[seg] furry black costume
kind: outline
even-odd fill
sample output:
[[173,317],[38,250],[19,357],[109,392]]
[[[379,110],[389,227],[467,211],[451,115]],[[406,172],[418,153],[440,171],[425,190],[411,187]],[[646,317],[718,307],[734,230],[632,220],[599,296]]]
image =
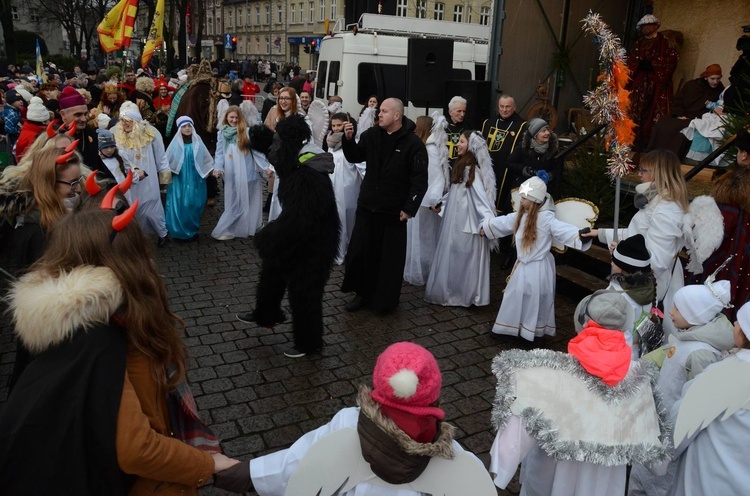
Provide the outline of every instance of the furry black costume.
[[[310,143],[310,129],[302,116],[289,116],[279,123],[267,154],[279,178],[278,196],[283,208],[279,217],[265,226],[254,238],[263,262],[256,300],[256,309],[251,313],[252,320],[265,327],[272,327],[286,319],[279,305],[287,289],[292,312],[294,343],[298,352],[307,353],[320,349],[323,345],[322,299],[325,285],[338,249],[340,226],[330,174],[333,170],[333,157]],[[252,131],[254,149],[263,151],[268,141],[270,131],[261,125]]]

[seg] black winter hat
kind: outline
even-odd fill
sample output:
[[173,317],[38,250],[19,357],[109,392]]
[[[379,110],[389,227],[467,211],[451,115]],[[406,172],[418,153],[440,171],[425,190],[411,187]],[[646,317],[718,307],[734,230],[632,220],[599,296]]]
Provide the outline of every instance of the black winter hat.
[[5,97],[6,103],[10,105],[18,101],[20,101],[24,102],[24,100],[21,94],[14,89],[7,92],[6,91]]
[[641,234],[637,234],[619,242],[612,254],[612,261],[624,271],[628,273],[647,272],[651,270],[650,263],[650,254],[646,247],[645,239]]
[[750,132],[746,129],[741,129],[737,134],[734,142],[735,146],[741,150],[746,152],[750,152]]

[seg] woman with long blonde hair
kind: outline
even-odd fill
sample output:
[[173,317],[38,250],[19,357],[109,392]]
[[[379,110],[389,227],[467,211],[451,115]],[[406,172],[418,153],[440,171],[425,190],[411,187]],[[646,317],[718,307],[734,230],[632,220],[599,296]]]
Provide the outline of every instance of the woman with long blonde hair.
[[[160,494],[194,494],[213,474],[237,463],[221,454],[216,438],[185,405],[195,404],[185,380],[186,356],[182,339],[185,323],[168,308],[166,290],[155,265],[153,249],[136,222],[132,222],[136,205],[124,212],[94,207],[70,214],[53,227],[47,249],[31,271],[14,284],[8,298],[18,339],[37,356],[20,378],[0,415],[0,430],[3,434],[0,449],[0,479],[8,493],[52,494],[59,491],[59,483],[64,477],[70,494],[152,494],[157,487]],[[190,419],[191,424],[173,422],[173,418]],[[44,449],[48,456],[39,457],[39,449]]]
[[[673,152],[665,150],[654,150],[641,156],[638,172],[642,182],[636,188],[635,205],[638,209],[627,228],[618,230],[618,239],[622,240],[639,233],[645,238],[646,246],[650,254],[650,265],[657,282],[657,303],[667,309],[672,307],[674,293],[684,285],[682,265],[677,258],[684,245],[683,238],[683,219],[689,205],[687,187],[682,174],[679,160]],[[599,240],[614,249],[614,229],[595,229],[585,236],[598,236]],[[666,333],[677,332],[670,319],[664,319],[663,324]]]
[[547,184],[541,179],[535,176],[526,180],[519,189],[521,199],[519,212],[484,220],[481,233],[494,240],[512,234],[516,248],[517,260],[505,289],[501,305],[491,332],[492,337],[519,336],[531,342],[536,337],[556,334],[554,303],[556,284],[555,262],[551,252],[553,238],[572,248],[584,250],[590,246],[590,241],[582,241],[579,232],[579,228],[556,219],[551,196],[547,192]]
[[262,186],[259,173],[267,174],[269,165],[263,156],[253,151],[250,146],[249,130],[239,106],[230,106],[225,113],[217,134],[217,143],[213,175],[217,178],[224,177],[224,210],[216,226],[211,234],[215,239],[222,241],[236,238],[253,236],[262,226]]

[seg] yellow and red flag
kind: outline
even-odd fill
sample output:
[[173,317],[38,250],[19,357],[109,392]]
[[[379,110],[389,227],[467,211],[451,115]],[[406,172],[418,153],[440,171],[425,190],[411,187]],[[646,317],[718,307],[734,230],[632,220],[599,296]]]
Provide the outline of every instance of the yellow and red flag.
[[100,44],[103,50],[108,53],[130,46],[138,5],[138,0],[120,0],[105,16],[97,28]]
[[163,43],[164,6],[164,0],[158,0],[155,8],[153,20],[142,55],[142,66],[144,69],[148,65],[155,50],[160,47]]

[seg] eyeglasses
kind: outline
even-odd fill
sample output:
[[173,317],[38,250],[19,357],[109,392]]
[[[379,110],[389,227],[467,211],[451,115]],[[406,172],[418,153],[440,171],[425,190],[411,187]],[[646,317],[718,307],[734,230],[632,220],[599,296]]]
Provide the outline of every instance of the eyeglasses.
[[82,183],[85,179],[83,176],[73,181],[70,181],[56,180],[56,183],[69,185],[68,186],[72,189],[79,188],[81,185],[81,181]]
[[278,100],[281,101],[290,101],[293,99],[290,97],[278,97]]

